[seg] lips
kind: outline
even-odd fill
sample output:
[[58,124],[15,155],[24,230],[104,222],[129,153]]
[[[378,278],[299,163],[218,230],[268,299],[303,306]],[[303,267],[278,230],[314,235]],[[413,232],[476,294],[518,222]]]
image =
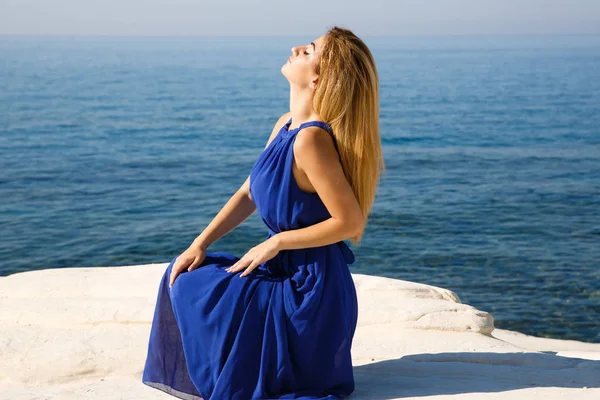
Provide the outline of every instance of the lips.
[[287,61],[289,63],[291,63],[291,56],[290,56]]

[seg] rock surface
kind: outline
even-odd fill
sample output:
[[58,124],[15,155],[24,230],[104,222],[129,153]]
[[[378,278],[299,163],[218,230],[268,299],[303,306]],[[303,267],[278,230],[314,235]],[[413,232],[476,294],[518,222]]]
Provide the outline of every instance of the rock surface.
[[[461,302],[457,295],[450,290],[413,282],[353,273],[359,301],[359,320],[352,351],[357,389],[350,398],[358,400],[441,398],[488,399],[600,399],[600,345],[574,341],[539,338],[511,331],[494,329],[493,316]],[[120,267],[67,268],[25,272],[0,278],[0,399],[22,400],[45,399],[170,399],[175,398],[141,384],[141,377],[159,281],[168,263]]]

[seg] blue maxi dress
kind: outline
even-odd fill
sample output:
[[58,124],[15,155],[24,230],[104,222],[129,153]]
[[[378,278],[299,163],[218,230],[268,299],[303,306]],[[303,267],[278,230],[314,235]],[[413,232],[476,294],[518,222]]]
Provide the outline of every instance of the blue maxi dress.
[[[357,323],[358,309],[356,290],[348,265],[354,262],[354,254],[343,240],[326,246],[280,251],[274,258],[261,264],[247,276],[240,277],[241,272],[229,273],[224,270],[240,258],[223,251],[208,252],[200,267],[190,272],[184,271],[176,279],[171,289],[168,285],[171,269],[177,257],[170,262],[160,282],[157,301],[151,328],[142,383],[182,399],[205,400],[305,399],[341,399],[355,391],[351,355],[351,346]],[[290,119],[256,161],[250,172],[250,192],[258,211],[268,230],[267,238],[279,232],[307,227],[327,219],[331,216],[317,194],[303,191],[298,186],[292,173],[293,145],[298,132],[307,126],[318,126],[332,134],[331,126],[321,121],[309,121],[292,130]]]

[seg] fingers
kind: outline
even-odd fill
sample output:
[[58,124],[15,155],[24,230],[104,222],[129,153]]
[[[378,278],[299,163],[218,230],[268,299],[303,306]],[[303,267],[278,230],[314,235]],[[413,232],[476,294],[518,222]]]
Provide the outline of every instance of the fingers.
[[170,277],[169,287],[171,288],[178,274],[178,273],[174,267],[171,272]]
[[232,273],[237,272],[243,269],[245,266],[244,264],[248,262],[242,258],[242,259],[239,260],[231,266],[225,269],[228,272]]
[[256,268],[259,263],[258,264],[257,260],[254,260],[246,269],[240,276],[241,277],[247,276],[249,274]]
[[187,268],[188,272],[190,272],[196,269],[201,263],[201,261],[199,257],[196,257],[193,263]]
[[182,268],[181,264],[180,259],[178,259],[172,268],[170,278],[169,287],[172,287],[176,278],[180,274],[182,269],[186,267]]
[[253,260],[247,259],[242,258],[235,263],[231,266],[225,269],[229,273],[235,273],[244,269],[246,270],[239,276],[242,277],[246,276],[256,268],[259,263],[258,259]]
[[248,258],[244,257],[240,259],[235,263],[231,266],[226,269],[227,272],[229,272],[233,273],[238,272],[242,270],[248,266],[252,260]]

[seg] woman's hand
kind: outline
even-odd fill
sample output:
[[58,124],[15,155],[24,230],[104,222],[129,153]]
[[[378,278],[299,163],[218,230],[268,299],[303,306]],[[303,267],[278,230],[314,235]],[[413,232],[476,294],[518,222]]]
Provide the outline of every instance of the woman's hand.
[[206,249],[202,246],[193,243],[177,258],[172,268],[170,279],[169,287],[171,288],[176,278],[179,274],[185,270],[189,272],[197,268],[204,260],[206,256]]
[[247,275],[260,265],[260,264],[273,258],[280,252],[278,246],[276,237],[272,235],[269,239],[252,248],[239,260],[231,266],[226,269],[227,272],[237,272],[243,269],[247,269],[239,277],[243,277]]

